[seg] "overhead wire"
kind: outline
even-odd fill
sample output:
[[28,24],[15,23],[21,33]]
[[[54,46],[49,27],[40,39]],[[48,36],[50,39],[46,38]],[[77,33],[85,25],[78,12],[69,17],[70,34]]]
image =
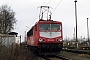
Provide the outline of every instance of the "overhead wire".
[[[38,17],[38,16],[36,16],[37,15],[37,12],[35,13],[35,15],[32,16],[35,18],[34,20],[32,21],[30,25],[32,25]],[[42,5],[46,3],[46,0],[45,0]],[[49,0],[49,2],[47,3],[47,5],[50,3],[51,0]],[[33,18],[29,19],[32,20]],[[28,26],[28,27],[31,27],[31,26]],[[35,16],[36,16],[36,17]]]
[[48,0],[50,1],[46,4],[48,5],[51,1],[52,0]]
[[[50,1],[46,4],[48,5],[51,1],[52,0],[48,0]],[[45,0],[43,4],[47,3],[46,2],[46,0]],[[35,21],[37,17],[36,17],[34,21]],[[35,13],[35,15],[36,15],[36,14]]]
[[[59,2],[54,9],[52,13],[54,12],[62,1],[62,0],[59,1]],[[32,25],[37,18],[38,16],[33,20],[33,21],[31,25]],[[47,5],[52,1],[50,0],[49,0],[47,4],[45,5]],[[46,0],[45,0],[43,4],[47,3],[46,2]],[[36,14],[35,13],[35,15],[36,15]]]
[[[50,0],[49,0],[47,4],[45,5],[47,5],[52,1]],[[45,0],[43,4],[47,3],[46,2],[46,0]]]
[[56,6],[52,12],[53,13],[57,8],[62,1],[63,0],[60,0],[58,4]]
[[47,1],[45,0],[43,4]]
[[[59,1],[59,2],[54,9],[52,13],[54,12],[62,1],[62,0]],[[33,17],[35,17],[35,18],[32,22],[31,25],[34,23],[38,16],[36,17],[35,16],[37,15],[37,11]],[[52,1],[50,0],[49,0],[47,4],[45,5],[47,5]],[[43,4],[47,3],[46,2],[46,0],[45,0]],[[32,17],[31,21],[33,19]]]
[[[33,21],[29,24],[31,25],[32,25],[32,24],[35,20],[36,18],[35,17],[37,14],[37,10],[36,12],[30,20],[31,20]],[[31,26],[27,26],[30,27],[31,27]],[[35,19],[34,20],[34,18],[35,18]]]
[[[31,22],[31,24],[30,24],[31,26],[27,26],[31,28],[32,25],[38,17],[38,16],[36,16],[37,15],[37,11],[36,11],[35,15],[33,15],[33,17],[30,20],[32,20],[33,19],[33,21]],[[62,1],[62,0],[59,1],[59,3],[56,6],[52,12],[53,13],[57,8]],[[49,5],[50,2],[51,2],[51,0],[48,1],[48,3],[46,5]],[[46,3],[46,0],[44,2],[42,5]],[[33,17],[36,19],[33,19]],[[36,16],[36,17],[35,17]]]

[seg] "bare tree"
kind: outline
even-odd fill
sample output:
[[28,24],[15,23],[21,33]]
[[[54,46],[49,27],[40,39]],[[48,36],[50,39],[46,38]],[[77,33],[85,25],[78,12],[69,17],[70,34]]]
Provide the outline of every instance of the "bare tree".
[[11,32],[12,29],[14,29],[14,25],[16,22],[15,16],[15,12],[11,9],[12,8],[6,5],[2,5],[0,8],[0,33],[4,34],[8,34],[6,33]]

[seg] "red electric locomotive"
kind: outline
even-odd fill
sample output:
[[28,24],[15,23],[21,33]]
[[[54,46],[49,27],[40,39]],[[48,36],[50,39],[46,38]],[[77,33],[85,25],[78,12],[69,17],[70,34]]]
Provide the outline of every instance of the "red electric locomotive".
[[[63,39],[62,26],[62,22],[54,21],[50,19],[46,20],[40,19],[27,33],[27,44],[28,48],[35,52],[42,53],[46,53],[46,51],[49,55],[49,53],[52,54],[60,53],[61,49],[62,51],[63,43]],[[40,6],[43,7],[47,7],[45,6]]]

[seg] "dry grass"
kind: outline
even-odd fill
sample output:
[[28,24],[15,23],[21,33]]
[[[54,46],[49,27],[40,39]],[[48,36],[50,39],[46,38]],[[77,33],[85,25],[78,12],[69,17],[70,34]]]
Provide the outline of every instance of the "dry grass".
[[33,53],[32,55],[29,51],[28,52],[26,48],[25,50],[25,48],[22,44],[21,48],[18,44],[15,44],[13,45],[8,48],[4,46],[1,46],[0,53],[0,60],[38,60],[37,58],[35,59]]

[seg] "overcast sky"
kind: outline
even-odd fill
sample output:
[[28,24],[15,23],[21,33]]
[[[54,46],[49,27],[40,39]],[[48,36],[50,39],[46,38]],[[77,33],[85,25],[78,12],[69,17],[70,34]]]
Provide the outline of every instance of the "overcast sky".
[[[15,29],[12,31],[18,32],[20,36],[21,34],[23,38],[25,35],[25,31],[28,31],[31,26],[35,24],[35,21],[36,23],[39,19],[38,18],[39,13],[39,9],[36,8],[40,6],[45,6],[47,5],[52,7],[53,9],[52,8],[53,13],[52,11],[52,20],[59,21],[61,21],[63,25],[63,37],[66,38],[66,36],[70,38],[73,38],[75,23],[75,5],[74,1],[76,0],[0,0],[0,6],[6,4],[9,6],[11,6],[11,10],[12,8],[13,10],[16,14],[15,16],[17,20],[18,20],[16,26],[15,24]],[[87,37],[87,18],[90,18],[90,4],[90,0],[78,0],[77,5],[77,15],[78,29],[77,27],[78,31],[77,29],[78,33],[77,31],[78,35],[78,38],[82,37],[80,36],[85,37]],[[90,19],[89,20],[89,28],[90,26]],[[55,8],[55,11],[53,11],[54,10]],[[90,31],[90,28],[89,29]]]

